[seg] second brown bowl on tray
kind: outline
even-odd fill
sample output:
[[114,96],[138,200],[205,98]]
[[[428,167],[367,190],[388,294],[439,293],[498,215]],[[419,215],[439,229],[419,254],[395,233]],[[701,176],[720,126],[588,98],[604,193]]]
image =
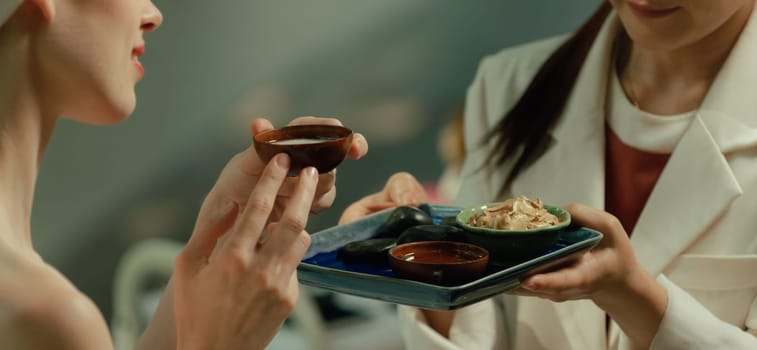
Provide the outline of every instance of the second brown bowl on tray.
[[489,254],[485,249],[472,244],[449,241],[423,241],[398,245],[389,251],[389,261],[393,271],[398,277],[428,283],[445,286],[461,285],[474,280],[481,276],[486,270],[489,259]]

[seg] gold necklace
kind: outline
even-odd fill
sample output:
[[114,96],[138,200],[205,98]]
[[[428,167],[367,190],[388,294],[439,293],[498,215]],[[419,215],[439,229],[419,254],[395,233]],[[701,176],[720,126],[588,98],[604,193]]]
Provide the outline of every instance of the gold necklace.
[[613,49],[613,54],[615,62],[615,66],[618,72],[621,88],[624,90],[625,94],[632,104],[637,110],[641,110],[640,104],[628,72],[628,68],[630,39],[624,31],[621,31],[616,39]]

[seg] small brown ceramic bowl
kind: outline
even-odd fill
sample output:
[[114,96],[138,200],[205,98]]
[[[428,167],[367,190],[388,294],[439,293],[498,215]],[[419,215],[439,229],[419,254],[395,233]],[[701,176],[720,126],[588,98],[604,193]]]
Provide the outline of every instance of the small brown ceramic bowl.
[[485,249],[472,244],[449,241],[423,241],[398,245],[389,251],[389,261],[393,271],[398,277],[433,284],[447,286],[461,285],[474,280],[481,276],[485,271],[489,260],[489,254]]
[[352,143],[353,135],[352,130],[341,126],[325,125],[297,125],[264,131],[254,136],[254,148],[262,160],[267,163],[274,156],[279,153],[287,153],[291,160],[289,175],[294,176],[298,175],[301,169],[310,166],[315,167],[319,173],[325,173],[331,171],[343,161]]

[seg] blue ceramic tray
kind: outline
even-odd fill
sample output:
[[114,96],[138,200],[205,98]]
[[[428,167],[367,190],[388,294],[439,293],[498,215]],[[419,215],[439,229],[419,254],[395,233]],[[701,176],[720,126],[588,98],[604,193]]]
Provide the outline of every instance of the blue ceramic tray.
[[[337,226],[312,234],[312,244],[298,268],[300,283],[342,293],[394,303],[439,310],[453,310],[510,290],[518,286],[520,278],[527,274],[548,270],[578,257],[596,245],[603,238],[601,233],[585,228],[569,228],[552,248],[541,256],[506,267],[490,267],[483,277],[463,285],[449,287],[441,286],[397,278],[389,267],[363,264],[346,264],[338,258],[338,250],[347,243],[372,238],[377,228],[389,217],[391,210],[386,210],[345,225]],[[457,215],[461,208],[447,206],[423,205],[422,209],[429,211],[437,224],[444,217]]]

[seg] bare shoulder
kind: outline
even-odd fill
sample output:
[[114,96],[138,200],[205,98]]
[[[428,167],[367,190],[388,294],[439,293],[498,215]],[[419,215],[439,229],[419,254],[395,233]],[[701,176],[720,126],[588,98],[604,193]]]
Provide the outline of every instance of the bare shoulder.
[[113,349],[107,325],[98,309],[91,300],[82,294],[64,277],[53,268],[39,261],[32,259],[22,259],[0,256],[3,263],[0,269],[0,349],[71,349],[94,350]]

